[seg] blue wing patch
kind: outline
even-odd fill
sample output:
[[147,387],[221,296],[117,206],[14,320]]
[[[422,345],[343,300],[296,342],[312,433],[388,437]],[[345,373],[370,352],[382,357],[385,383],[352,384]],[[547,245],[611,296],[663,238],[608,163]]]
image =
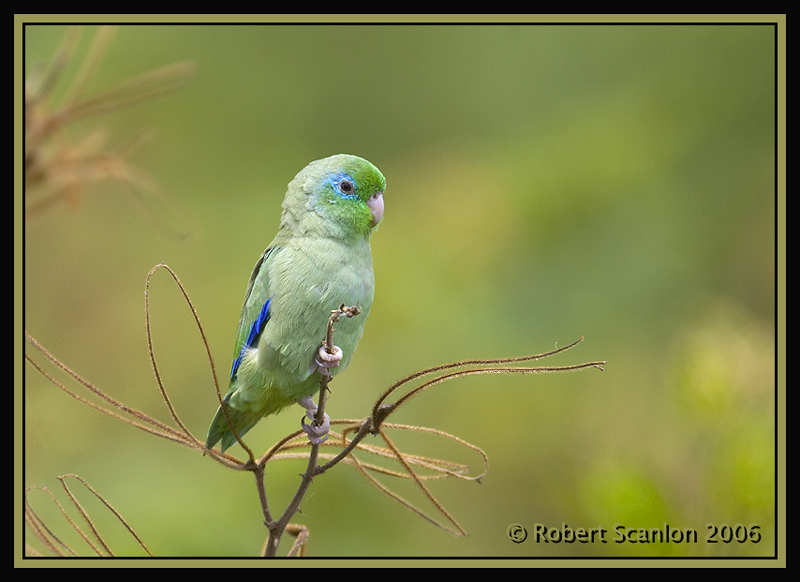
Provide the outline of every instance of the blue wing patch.
[[233,363],[231,374],[231,380],[233,380],[244,356],[245,352],[256,344],[266,324],[270,318],[269,307],[272,299],[268,299],[262,308],[256,320],[252,323],[247,337],[238,356]]

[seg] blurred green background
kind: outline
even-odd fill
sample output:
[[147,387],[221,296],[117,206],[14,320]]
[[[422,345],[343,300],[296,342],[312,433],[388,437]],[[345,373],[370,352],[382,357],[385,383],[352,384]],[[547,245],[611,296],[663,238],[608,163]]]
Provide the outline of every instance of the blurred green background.
[[[110,152],[147,131],[151,136],[128,160],[156,182],[175,212],[166,213],[158,194],[111,179],[90,184],[73,200],[26,217],[24,242],[25,328],[61,360],[124,403],[168,420],[150,369],[144,330],[144,287],[147,271],[162,260],[175,270],[192,298],[210,341],[220,379],[227,378],[235,328],[250,270],[276,230],[285,186],[307,162],[336,153],[358,154],[374,162],[387,178],[385,219],[373,240],[377,296],[361,345],[348,371],[332,386],[331,417],[361,418],[386,386],[414,370],[452,360],[540,353],[585,336],[583,344],[540,365],[608,360],[605,372],[468,378],[441,385],[414,399],[391,420],[443,429],[486,450],[491,464],[483,482],[439,481],[430,488],[470,535],[453,538],[389,499],[344,465],[314,482],[297,519],[311,529],[309,556],[451,556],[455,557],[620,556],[770,556],[774,553],[775,463],[775,28],[762,25],[335,25],[124,25],[118,28],[84,93],[91,96],[136,75],[177,61],[192,60],[196,70],[183,88],[167,95],[69,125],[64,137],[77,145],[101,127]],[[25,365],[25,485],[46,486],[67,504],[56,476],[76,472],[114,505],[158,556],[257,556],[265,539],[253,478],[115,421],[75,401]],[[177,288],[163,270],[153,278],[150,294],[156,354],[165,383],[184,423],[202,439],[217,406],[206,354]],[[615,544],[613,526],[695,528],[698,544]],[[67,29],[53,24],[25,27],[25,74],[52,58]],[[536,524],[559,528],[605,527],[609,544],[536,544],[532,536]],[[274,512],[282,509],[297,486],[303,462],[272,463],[266,487]],[[297,427],[299,409],[264,422],[247,435],[257,453]],[[117,555],[142,555],[135,542],[84,495],[80,495]],[[760,525],[761,542],[706,543],[707,525]],[[408,439],[409,452],[460,459],[480,470],[480,457],[430,438]],[[53,94],[55,107],[75,76],[97,27],[88,25]],[[46,493],[33,491],[32,502],[69,539]],[[382,479],[434,515],[413,487]],[[521,523],[532,537],[520,545],[509,541],[506,529]]]

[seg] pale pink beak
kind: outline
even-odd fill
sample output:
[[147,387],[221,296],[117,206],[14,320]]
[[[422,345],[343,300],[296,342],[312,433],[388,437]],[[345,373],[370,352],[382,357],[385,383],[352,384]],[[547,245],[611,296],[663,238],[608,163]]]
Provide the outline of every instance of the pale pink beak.
[[384,207],[383,192],[377,192],[370,197],[365,204],[370,208],[373,220],[373,226],[375,226],[381,221],[384,211]]

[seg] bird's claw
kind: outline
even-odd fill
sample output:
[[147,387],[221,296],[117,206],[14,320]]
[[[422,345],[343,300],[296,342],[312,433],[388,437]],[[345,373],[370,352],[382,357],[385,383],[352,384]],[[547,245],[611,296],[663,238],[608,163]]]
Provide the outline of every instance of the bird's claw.
[[321,424],[317,424],[316,417],[318,408],[316,404],[309,395],[298,400],[297,402],[306,409],[306,416],[314,422],[306,424],[304,418],[301,418],[301,426],[303,430],[308,436],[311,443],[319,445],[327,440],[330,427],[330,418],[327,413],[323,413],[323,420]]
[[325,412],[323,422],[320,426],[314,422],[306,424],[301,417],[301,424],[303,431],[309,436],[309,441],[313,444],[319,445],[323,443],[327,440],[330,427],[330,417]]
[[326,376],[331,376],[333,368],[337,367],[340,363],[343,357],[343,351],[336,345],[331,346],[332,353],[328,352],[327,348],[324,344],[318,351],[314,358],[314,362],[316,365],[317,371]]

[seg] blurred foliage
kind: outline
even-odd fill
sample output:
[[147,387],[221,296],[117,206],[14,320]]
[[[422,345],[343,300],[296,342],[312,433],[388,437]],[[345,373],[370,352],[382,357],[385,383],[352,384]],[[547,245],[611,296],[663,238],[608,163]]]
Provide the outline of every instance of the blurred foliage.
[[[605,373],[591,370],[565,375],[464,378],[421,395],[395,420],[438,427],[479,445],[489,455],[489,473],[480,484],[434,484],[434,492],[470,535],[453,539],[342,470],[316,480],[299,517],[310,529],[309,556],[768,556],[774,551],[775,213],[775,28],[765,25],[122,25],[85,89],[88,95],[173,62],[192,61],[195,73],[179,91],[71,123],[65,134],[77,142],[101,126],[111,151],[146,131],[153,135],[130,156],[179,211],[164,221],[140,209],[155,199],[110,179],[88,184],[71,204],[55,204],[25,221],[25,328],[55,355],[121,401],[167,420],[147,362],[142,294],[147,271],[162,260],[178,273],[203,321],[221,378],[227,377],[232,339],[250,270],[277,227],[285,186],[307,162],[335,153],[354,153],[372,160],[387,176],[386,217],[372,242],[378,293],[362,342],[348,373],[332,385],[331,417],[361,417],[388,384],[417,369],[456,359],[524,355],[587,338],[552,364],[608,359]],[[25,389],[25,485],[55,487],[57,475],[77,473],[109,500],[157,556],[255,556],[266,538],[252,479],[123,426],[73,401],[28,368]],[[166,277],[150,289],[155,347],[166,385],[184,422],[203,434],[217,406],[204,351],[181,298]],[[505,533],[509,524],[585,527],[695,527],[699,544],[513,544]],[[27,25],[24,30],[25,75],[53,57],[68,28],[54,25]],[[248,433],[249,446],[261,451],[298,426],[300,413],[288,411]],[[705,543],[708,524],[761,525],[760,543]],[[286,504],[303,465],[287,463],[267,472],[270,503]],[[89,26],[62,78],[74,78],[96,28]],[[114,545],[117,555],[142,551],[124,538]],[[60,85],[51,94],[56,104],[66,89]]]

